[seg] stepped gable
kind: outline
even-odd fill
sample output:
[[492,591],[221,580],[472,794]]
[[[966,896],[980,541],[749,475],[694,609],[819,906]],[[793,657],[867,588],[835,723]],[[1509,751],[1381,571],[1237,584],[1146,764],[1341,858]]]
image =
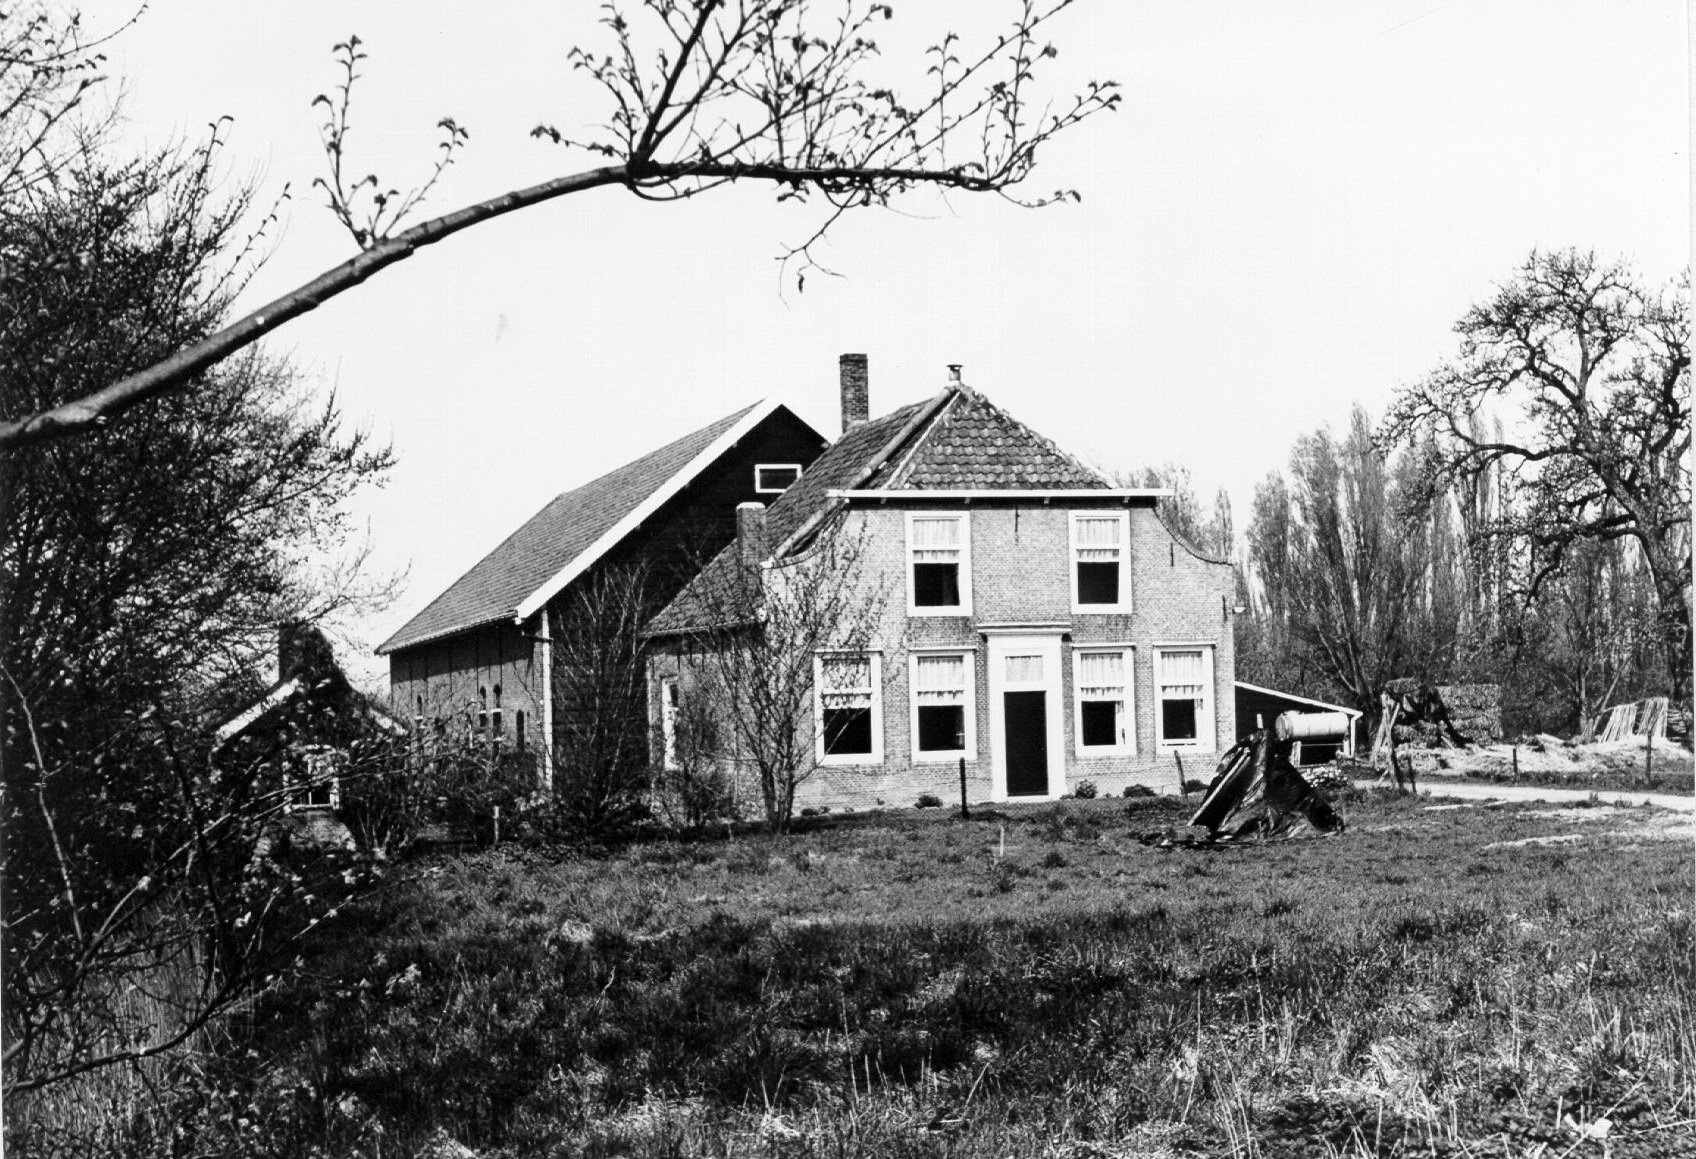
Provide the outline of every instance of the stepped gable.
[[913,448],[887,472],[887,477],[864,484],[869,488],[942,490],[1088,489],[1109,487],[1104,478],[967,386],[951,386],[953,396],[941,416],[932,422]]

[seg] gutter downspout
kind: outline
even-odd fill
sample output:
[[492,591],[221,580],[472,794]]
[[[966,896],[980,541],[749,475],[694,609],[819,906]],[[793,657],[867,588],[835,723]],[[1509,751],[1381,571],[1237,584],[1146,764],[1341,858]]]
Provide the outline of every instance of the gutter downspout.
[[542,756],[540,770],[541,790],[550,796],[553,792],[554,782],[554,752],[555,746],[552,677],[554,668],[551,623],[545,604],[540,613],[539,649],[541,654],[542,682],[541,716]]

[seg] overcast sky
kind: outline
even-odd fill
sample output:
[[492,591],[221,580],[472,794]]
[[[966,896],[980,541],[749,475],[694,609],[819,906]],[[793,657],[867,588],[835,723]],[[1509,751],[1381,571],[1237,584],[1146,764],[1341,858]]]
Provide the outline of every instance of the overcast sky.
[[[1393,391],[1453,353],[1452,322],[1536,247],[1576,246],[1630,258],[1650,281],[1666,280],[1689,261],[1687,14],[1682,3],[1231,2],[1084,0],[1052,29],[1060,55],[1045,75],[1058,91],[1095,77],[1120,81],[1125,103],[1045,152],[1032,189],[1077,188],[1082,203],[1027,211],[989,197],[928,195],[842,223],[824,258],[846,277],[780,283],[776,256],[820,220],[752,185],[667,207],[605,190],[526,211],[433,247],[279,332],[273,342],[319,389],[335,388],[347,417],[393,443],[399,462],[386,488],[362,501],[379,568],[411,570],[397,605],[360,625],[355,642],[367,652],[551,497],[762,396],[781,399],[831,438],[837,433],[836,355],[867,352],[874,414],[934,392],[957,361],[967,381],[1045,435],[1103,467],[1188,464],[1203,495],[1227,488],[1242,519],[1258,479],[1285,462],[1293,439],[1325,422],[1341,428],[1355,401],[1380,414]],[[125,85],[124,144],[198,138],[213,118],[231,115],[225,163],[270,199],[290,188],[272,258],[248,292],[255,306],[353,252],[309,187],[322,165],[313,97],[336,81],[330,46],[356,31],[371,54],[353,116],[355,165],[403,185],[428,166],[443,114],[470,128],[470,145],[429,203],[436,212],[584,165],[528,133],[541,120],[572,131],[604,114],[566,68],[565,50],[589,30],[594,4],[404,2],[158,0],[108,47],[110,74]],[[973,42],[1004,26],[1009,4],[907,0],[884,38],[887,49],[950,24]],[[135,4],[86,6],[91,29],[113,27]]]

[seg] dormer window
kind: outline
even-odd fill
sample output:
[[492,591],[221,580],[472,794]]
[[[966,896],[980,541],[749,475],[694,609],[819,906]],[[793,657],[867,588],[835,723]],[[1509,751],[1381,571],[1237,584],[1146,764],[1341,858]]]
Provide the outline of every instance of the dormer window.
[[754,467],[755,477],[755,493],[760,494],[780,494],[787,490],[800,476],[802,469],[801,464],[759,464]]
[[1131,605],[1127,564],[1128,518],[1125,513],[1074,513],[1071,523],[1072,577],[1073,610],[1079,612],[1129,612]]
[[913,615],[968,615],[971,610],[969,523],[966,514],[936,515],[908,514],[908,571],[909,613]]

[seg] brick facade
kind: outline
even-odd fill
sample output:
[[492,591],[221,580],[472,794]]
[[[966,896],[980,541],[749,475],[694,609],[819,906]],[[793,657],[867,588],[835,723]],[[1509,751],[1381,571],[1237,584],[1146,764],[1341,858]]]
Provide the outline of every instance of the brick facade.
[[[996,772],[997,750],[1006,744],[1006,724],[997,738],[993,662],[1004,662],[1007,650],[1042,652],[1059,666],[1045,678],[1044,723],[1058,713],[1059,760],[1040,799],[1072,792],[1087,779],[1105,796],[1137,783],[1165,793],[1178,790],[1180,755],[1185,779],[1204,779],[1235,736],[1231,607],[1235,586],[1230,565],[1202,558],[1167,531],[1149,497],[976,499],[956,503],[914,492],[911,499],[854,500],[840,534],[858,546],[862,579],[883,598],[883,614],[872,645],[880,655],[881,760],[875,764],[823,764],[811,772],[797,792],[796,807],[911,806],[922,793],[956,802],[960,791],[960,759],[927,760],[914,751],[913,657],[951,648],[970,657],[972,754],[966,759],[967,794],[975,802],[1008,798],[1005,776]],[[969,528],[969,614],[910,614],[907,517],[919,513],[965,515]],[[1129,751],[1104,756],[1079,754],[1075,656],[1091,646],[1120,645],[1131,655]],[[1074,611],[1072,521],[1074,512],[1123,514],[1129,531],[1120,589],[1128,575],[1129,612]],[[1176,749],[1159,744],[1156,651],[1180,644],[1211,655],[1210,733],[1193,746]],[[683,642],[661,639],[652,654],[650,687],[672,676],[687,697],[693,679]],[[658,691],[649,699],[652,722],[660,728]]]

